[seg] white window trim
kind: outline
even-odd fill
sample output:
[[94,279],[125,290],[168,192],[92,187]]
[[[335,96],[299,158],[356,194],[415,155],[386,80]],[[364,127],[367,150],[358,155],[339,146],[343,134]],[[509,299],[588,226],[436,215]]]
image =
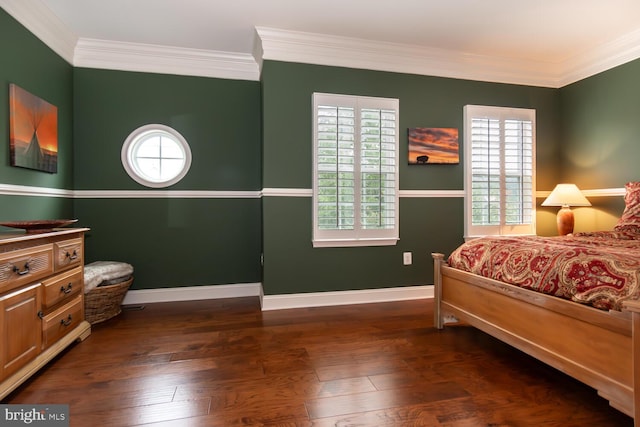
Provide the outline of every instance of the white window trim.
[[[171,127],[160,124],[148,124],[140,127],[131,132],[123,144],[121,151],[121,160],[124,168],[128,175],[135,181],[144,186],[152,188],[163,188],[168,187],[180,181],[188,172],[191,166],[192,156],[190,147],[185,138],[177,131]],[[139,138],[148,133],[157,131],[169,134],[181,147],[185,155],[185,163],[180,173],[168,180],[158,181],[146,179],[144,175],[138,170],[133,157],[135,145]]]
[[[312,243],[314,248],[329,247],[352,247],[375,246],[387,246],[396,245],[399,238],[399,115],[399,99],[318,93],[314,93],[312,98],[313,144],[313,184],[312,207],[313,229]],[[318,205],[318,179],[317,162],[318,156],[317,125],[317,108],[319,104],[336,105],[343,107],[353,107],[358,111],[363,108],[386,109],[394,109],[396,114],[395,127],[395,196],[394,205],[395,209],[394,228],[383,230],[361,230],[358,223],[355,230],[319,230],[318,225],[317,209]],[[356,163],[359,163],[359,148],[356,149]],[[360,209],[359,194],[356,200],[356,209]]]
[[[464,186],[465,190],[464,213],[464,239],[466,240],[487,235],[536,235],[536,109],[531,109],[474,105],[465,105],[464,110],[464,153],[465,157],[464,166]],[[530,121],[532,122],[533,141],[532,178],[532,213],[531,224],[523,225],[511,225],[505,224],[486,226],[475,226],[471,224],[472,200],[471,194],[472,184],[471,163],[472,159],[471,152],[472,147],[471,140],[471,121],[475,118],[488,118],[500,120],[501,124],[506,120],[512,119]]]

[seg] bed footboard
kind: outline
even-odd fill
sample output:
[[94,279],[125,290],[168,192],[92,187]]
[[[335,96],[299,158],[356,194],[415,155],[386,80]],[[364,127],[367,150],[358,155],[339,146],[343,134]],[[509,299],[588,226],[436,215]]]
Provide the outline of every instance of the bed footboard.
[[624,308],[632,313],[632,349],[633,371],[633,397],[634,405],[633,410],[634,426],[640,426],[640,301],[635,300],[624,303]]
[[444,255],[441,253],[431,253],[434,260],[434,297],[435,301],[434,308],[434,326],[438,329],[443,329],[444,325],[441,312],[441,306],[440,306],[442,295],[442,276],[441,267],[444,261]]
[[608,312],[483,277],[447,266],[442,253],[433,253],[434,265],[434,326],[441,330],[448,321],[454,318],[481,330],[596,389],[615,408],[634,418],[636,426],[640,427],[640,392],[636,391],[636,384],[640,384],[640,301],[626,302],[624,312]]

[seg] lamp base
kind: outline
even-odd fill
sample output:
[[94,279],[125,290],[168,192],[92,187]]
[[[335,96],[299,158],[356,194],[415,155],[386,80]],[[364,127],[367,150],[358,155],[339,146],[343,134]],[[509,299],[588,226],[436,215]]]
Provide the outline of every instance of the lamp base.
[[558,234],[562,236],[573,233],[574,225],[574,215],[571,209],[567,206],[563,206],[557,213],[557,226]]

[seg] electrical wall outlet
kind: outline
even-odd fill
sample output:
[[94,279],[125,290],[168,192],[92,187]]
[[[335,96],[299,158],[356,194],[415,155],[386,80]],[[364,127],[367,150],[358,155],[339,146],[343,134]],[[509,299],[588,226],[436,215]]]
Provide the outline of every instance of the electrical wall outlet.
[[404,252],[403,255],[403,264],[406,265],[411,265],[412,263],[412,253],[410,252]]

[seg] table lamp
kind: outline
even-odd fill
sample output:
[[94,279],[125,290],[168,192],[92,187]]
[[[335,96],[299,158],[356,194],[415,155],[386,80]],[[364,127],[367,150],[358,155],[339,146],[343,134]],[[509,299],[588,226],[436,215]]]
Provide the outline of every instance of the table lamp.
[[581,192],[575,184],[565,183],[558,184],[541,205],[544,206],[562,206],[557,214],[557,224],[558,234],[562,236],[572,233],[574,228],[574,215],[569,206],[591,206],[591,204]]

